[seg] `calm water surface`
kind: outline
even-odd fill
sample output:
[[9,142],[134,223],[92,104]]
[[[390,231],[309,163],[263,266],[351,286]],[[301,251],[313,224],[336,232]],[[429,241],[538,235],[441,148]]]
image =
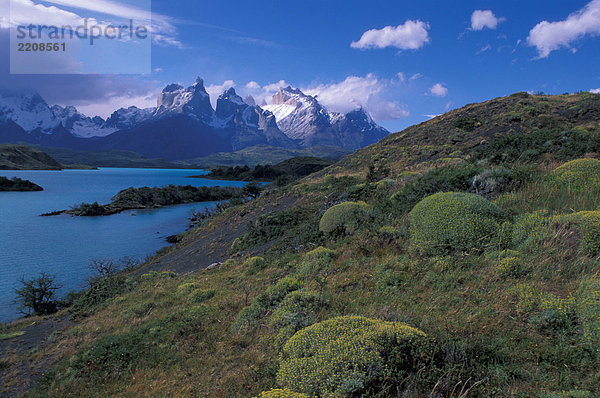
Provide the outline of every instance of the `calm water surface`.
[[214,205],[214,203],[196,203],[149,210],[126,211],[120,214],[102,217],[74,217],[66,215],[51,217],[39,217],[42,213],[66,209],[82,202],[108,203],[113,196],[121,190],[130,187],[175,185],[214,186],[244,186],[243,182],[221,181],[185,178],[188,176],[202,174],[200,170],[136,169],[101,168],[97,170],[33,171],[0,171],[0,176],[27,179],[43,187],[43,192],[0,192],[0,323],[18,318],[16,306],[12,302],[15,296],[14,290],[22,277],[29,278],[43,271],[55,275],[62,288],[59,295],[82,288],[90,272],[87,266],[92,259],[104,258],[117,259],[127,256],[141,259],[167,245],[165,237],[186,231],[191,211]]

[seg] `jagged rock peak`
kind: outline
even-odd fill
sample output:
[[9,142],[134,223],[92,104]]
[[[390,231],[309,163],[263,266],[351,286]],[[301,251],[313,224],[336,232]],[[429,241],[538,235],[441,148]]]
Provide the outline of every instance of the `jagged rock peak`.
[[248,96],[244,97],[243,101],[247,104],[251,106],[255,106],[257,105],[255,100],[253,96],[251,95],[246,95]]
[[176,83],[173,83],[168,85],[161,91],[164,93],[176,92],[184,89],[185,88],[181,85]]

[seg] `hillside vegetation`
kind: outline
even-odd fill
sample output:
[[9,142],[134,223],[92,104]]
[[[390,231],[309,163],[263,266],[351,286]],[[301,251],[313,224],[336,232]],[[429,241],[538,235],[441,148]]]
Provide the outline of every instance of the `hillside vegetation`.
[[[522,93],[468,106],[396,134],[298,182],[271,189],[249,203],[230,207],[188,232],[178,244],[159,253],[135,271],[96,278],[70,309],[77,325],[53,336],[54,342],[26,357],[53,358],[56,366],[42,376],[31,396],[57,397],[74,396],[343,397],[592,397],[600,395],[600,186],[597,171],[600,164],[600,95],[536,96]],[[8,358],[3,367],[17,366],[21,358]],[[229,258],[220,265],[214,258]]]
[[0,170],[60,170],[64,167],[58,162],[45,153],[24,145],[0,144]]
[[278,185],[289,182],[300,177],[304,177],[327,167],[334,163],[333,161],[314,157],[295,157],[283,161],[273,165],[268,164],[264,165],[258,164],[253,169],[248,166],[231,166],[227,167],[223,166],[212,169],[210,173],[205,175],[191,176],[193,178],[208,178],[226,180],[253,181],[272,181],[276,180]]
[[5,177],[0,176],[0,191],[16,191],[20,192],[31,191],[41,191],[44,189],[36,184],[28,180],[24,180],[16,177],[10,179]]

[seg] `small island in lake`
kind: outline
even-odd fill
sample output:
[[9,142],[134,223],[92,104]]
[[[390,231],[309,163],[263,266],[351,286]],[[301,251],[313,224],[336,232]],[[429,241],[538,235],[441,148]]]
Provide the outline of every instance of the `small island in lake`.
[[195,187],[190,185],[182,186],[168,185],[170,186],[149,188],[150,187],[135,188],[131,187],[121,191],[112,199],[111,203],[105,205],[101,205],[96,202],[92,203],[83,203],[74,207],[69,210],[65,210],[42,214],[42,216],[50,216],[62,214],[69,214],[75,216],[102,216],[116,214],[126,210],[159,208],[165,206],[198,202],[207,202],[227,200],[238,198],[242,198],[244,195],[243,188],[237,187]]
[[11,179],[4,177],[0,176],[0,192],[3,191],[24,192],[31,191],[43,191],[43,188],[36,184],[28,180],[25,180],[15,177]]

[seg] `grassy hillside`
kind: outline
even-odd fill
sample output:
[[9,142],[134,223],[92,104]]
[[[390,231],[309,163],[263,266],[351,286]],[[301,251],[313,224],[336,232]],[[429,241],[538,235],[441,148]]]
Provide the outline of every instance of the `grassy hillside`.
[[326,146],[317,146],[305,149],[288,149],[263,145],[246,148],[232,153],[218,153],[204,157],[178,162],[184,165],[191,165],[203,168],[209,168],[217,166],[242,166],[246,165],[252,167],[258,164],[275,164],[294,157],[314,157],[337,160],[347,155],[349,151],[342,148]]
[[161,159],[149,159],[137,153],[129,151],[94,151],[78,150],[63,148],[46,147],[34,145],[34,147],[47,153],[55,159],[67,166],[72,165],[88,164],[97,167],[115,167],[138,168],[181,168],[176,164],[167,162]]
[[332,171],[336,173],[346,173],[365,172],[371,163],[385,163],[394,170],[404,170],[447,163],[467,159],[475,160],[486,159],[495,163],[529,162],[540,158],[542,154],[553,154],[555,158],[562,160],[575,156],[581,156],[588,152],[598,152],[598,127],[600,123],[600,95],[585,92],[580,94],[551,96],[547,95],[530,95],[526,93],[516,93],[508,97],[497,98],[486,102],[468,105],[384,138],[378,143],[358,151],[340,161]]
[[47,154],[40,151],[24,145],[0,144],[0,170],[59,170],[63,168],[61,164]]
[[[189,231],[177,245],[162,251],[134,271],[96,278],[70,309],[77,325],[52,335],[53,342],[32,353],[4,359],[3,370],[37,358],[53,359],[55,366],[41,378],[31,396],[58,397],[79,396],[343,397],[347,396],[406,397],[591,397],[600,395],[600,259],[600,135],[600,95],[585,94],[551,97],[519,94],[469,106],[398,133],[300,181],[267,192],[252,202],[228,208]],[[16,333],[26,327],[18,324],[6,328],[5,334]],[[5,384],[5,389],[18,384],[16,375]]]

